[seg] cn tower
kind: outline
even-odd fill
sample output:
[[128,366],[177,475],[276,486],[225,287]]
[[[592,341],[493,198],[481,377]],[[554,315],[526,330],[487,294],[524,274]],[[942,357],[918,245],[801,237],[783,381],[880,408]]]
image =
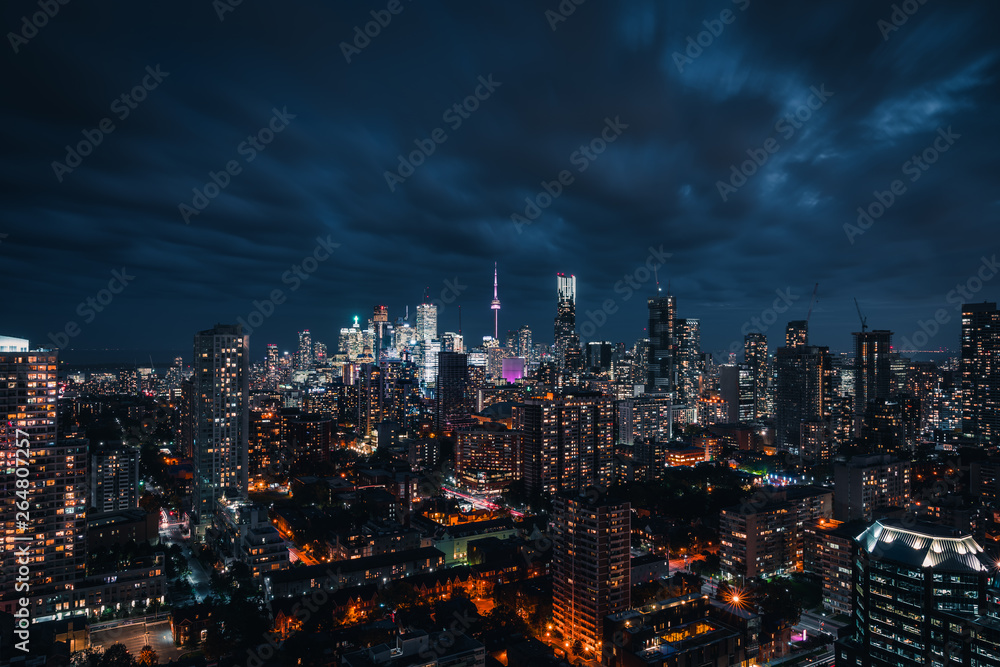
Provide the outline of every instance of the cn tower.
[[494,296],[491,304],[491,308],[494,312],[495,320],[494,339],[499,341],[498,334],[498,312],[501,307],[500,300],[498,299],[497,288],[497,266],[495,261],[494,272]]

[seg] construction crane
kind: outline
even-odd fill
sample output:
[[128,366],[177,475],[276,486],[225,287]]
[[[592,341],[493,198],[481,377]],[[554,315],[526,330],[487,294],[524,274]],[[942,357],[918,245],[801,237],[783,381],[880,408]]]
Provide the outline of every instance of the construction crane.
[[859,306],[856,297],[854,299],[858,314],[861,321],[862,329],[863,334],[867,329],[867,319],[862,314]]
[[818,287],[818,283],[819,282],[815,283],[809,308],[806,321],[808,326],[809,319],[810,320],[814,305],[815,306]]

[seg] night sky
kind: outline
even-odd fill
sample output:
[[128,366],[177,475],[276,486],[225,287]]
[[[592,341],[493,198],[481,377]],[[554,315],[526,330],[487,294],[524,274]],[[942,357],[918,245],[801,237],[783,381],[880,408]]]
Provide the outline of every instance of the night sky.
[[[354,315],[369,318],[373,304],[386,303],[392,320],[430,295],[452,301],[440,315],[440,330],[458,330],[458,303],[468,341],[492,332],[492,263],[500,266],[501,331],[529,323],[538,341],[552,343],[556,271],[578,276],[578,325],[601,320],[604,300],[614,300],[607,322],[586,338],[632,341],[645,335],[646,297],[656,290],[645,269],[652,250],[668,254],[657,276],[677,296],[679,317],[700,317],[705,351],[728,349],[784,293],[792,305],[765,327],[773,349],[788,319],[805,318],[814,284],[820,283],[810,342],[845,351],[859,323],[852,297],[858,297],[870,325],[910,337],[942,307],[948,318],[926,347],[958,347],[957,286],[981,287],[972,300],[998,300],[1000,284],[990,260],[997,252],[1000,5],[994,2],[764,1],[573,3],[517,2],[252,2],[68,3],[26,28],[39,3],[11,0],[3,5],[3,216],[0,222],[0,275],[5,295],[0,331],[45,345],[72,320],[80,327],[64,357],[81,359],[89,348],[190,352],[193,332],[248,315],[276,289],[286,299],[251,337],[255,356],[271,341],[289,350],[302,327],[331,346]],[[318,237],[338,246],[303,280],[284,273],[315,253]],[[124,268],[127,285],[98,313],[86,306]],[[435,148],[404,180],[386,176],[420,145]],[[889,207],[866,228],[856,227],[859,206],[878,214],[876,190]],[[512,214],[525,215],[526,197],[547,204],[530,224],[515,224]],[[201,201],[212,171],[227,186]],[[562,194],[546,202],[542,182],[559,183]],[[744,184],[732,172],[756,156]]]

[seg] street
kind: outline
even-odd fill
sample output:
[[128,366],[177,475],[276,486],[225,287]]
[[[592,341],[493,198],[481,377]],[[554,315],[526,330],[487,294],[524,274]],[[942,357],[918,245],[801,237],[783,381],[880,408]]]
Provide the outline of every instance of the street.
[[92,645],[106,649],[115,643],[122,643],[133,657],[138,657],[143,646],[150,645],[157,652],[160,663],[165,663],[175,659],[187,651],[181,647],[175,647],[172,636],[168,619],[147,624],[143,623],[105,629],[93,632],[90,637]]

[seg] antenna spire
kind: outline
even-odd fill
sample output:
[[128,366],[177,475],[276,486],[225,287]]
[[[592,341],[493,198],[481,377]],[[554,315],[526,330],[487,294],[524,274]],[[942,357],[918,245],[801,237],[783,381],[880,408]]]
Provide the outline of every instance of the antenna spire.
[[498,340],[498,313],[501,307],[500,299],[498,299],[497,282],[497,264],[495,261],[494,270],[494,297],[491,303],[491,309],[494,311],[495,319],[494,340]]

